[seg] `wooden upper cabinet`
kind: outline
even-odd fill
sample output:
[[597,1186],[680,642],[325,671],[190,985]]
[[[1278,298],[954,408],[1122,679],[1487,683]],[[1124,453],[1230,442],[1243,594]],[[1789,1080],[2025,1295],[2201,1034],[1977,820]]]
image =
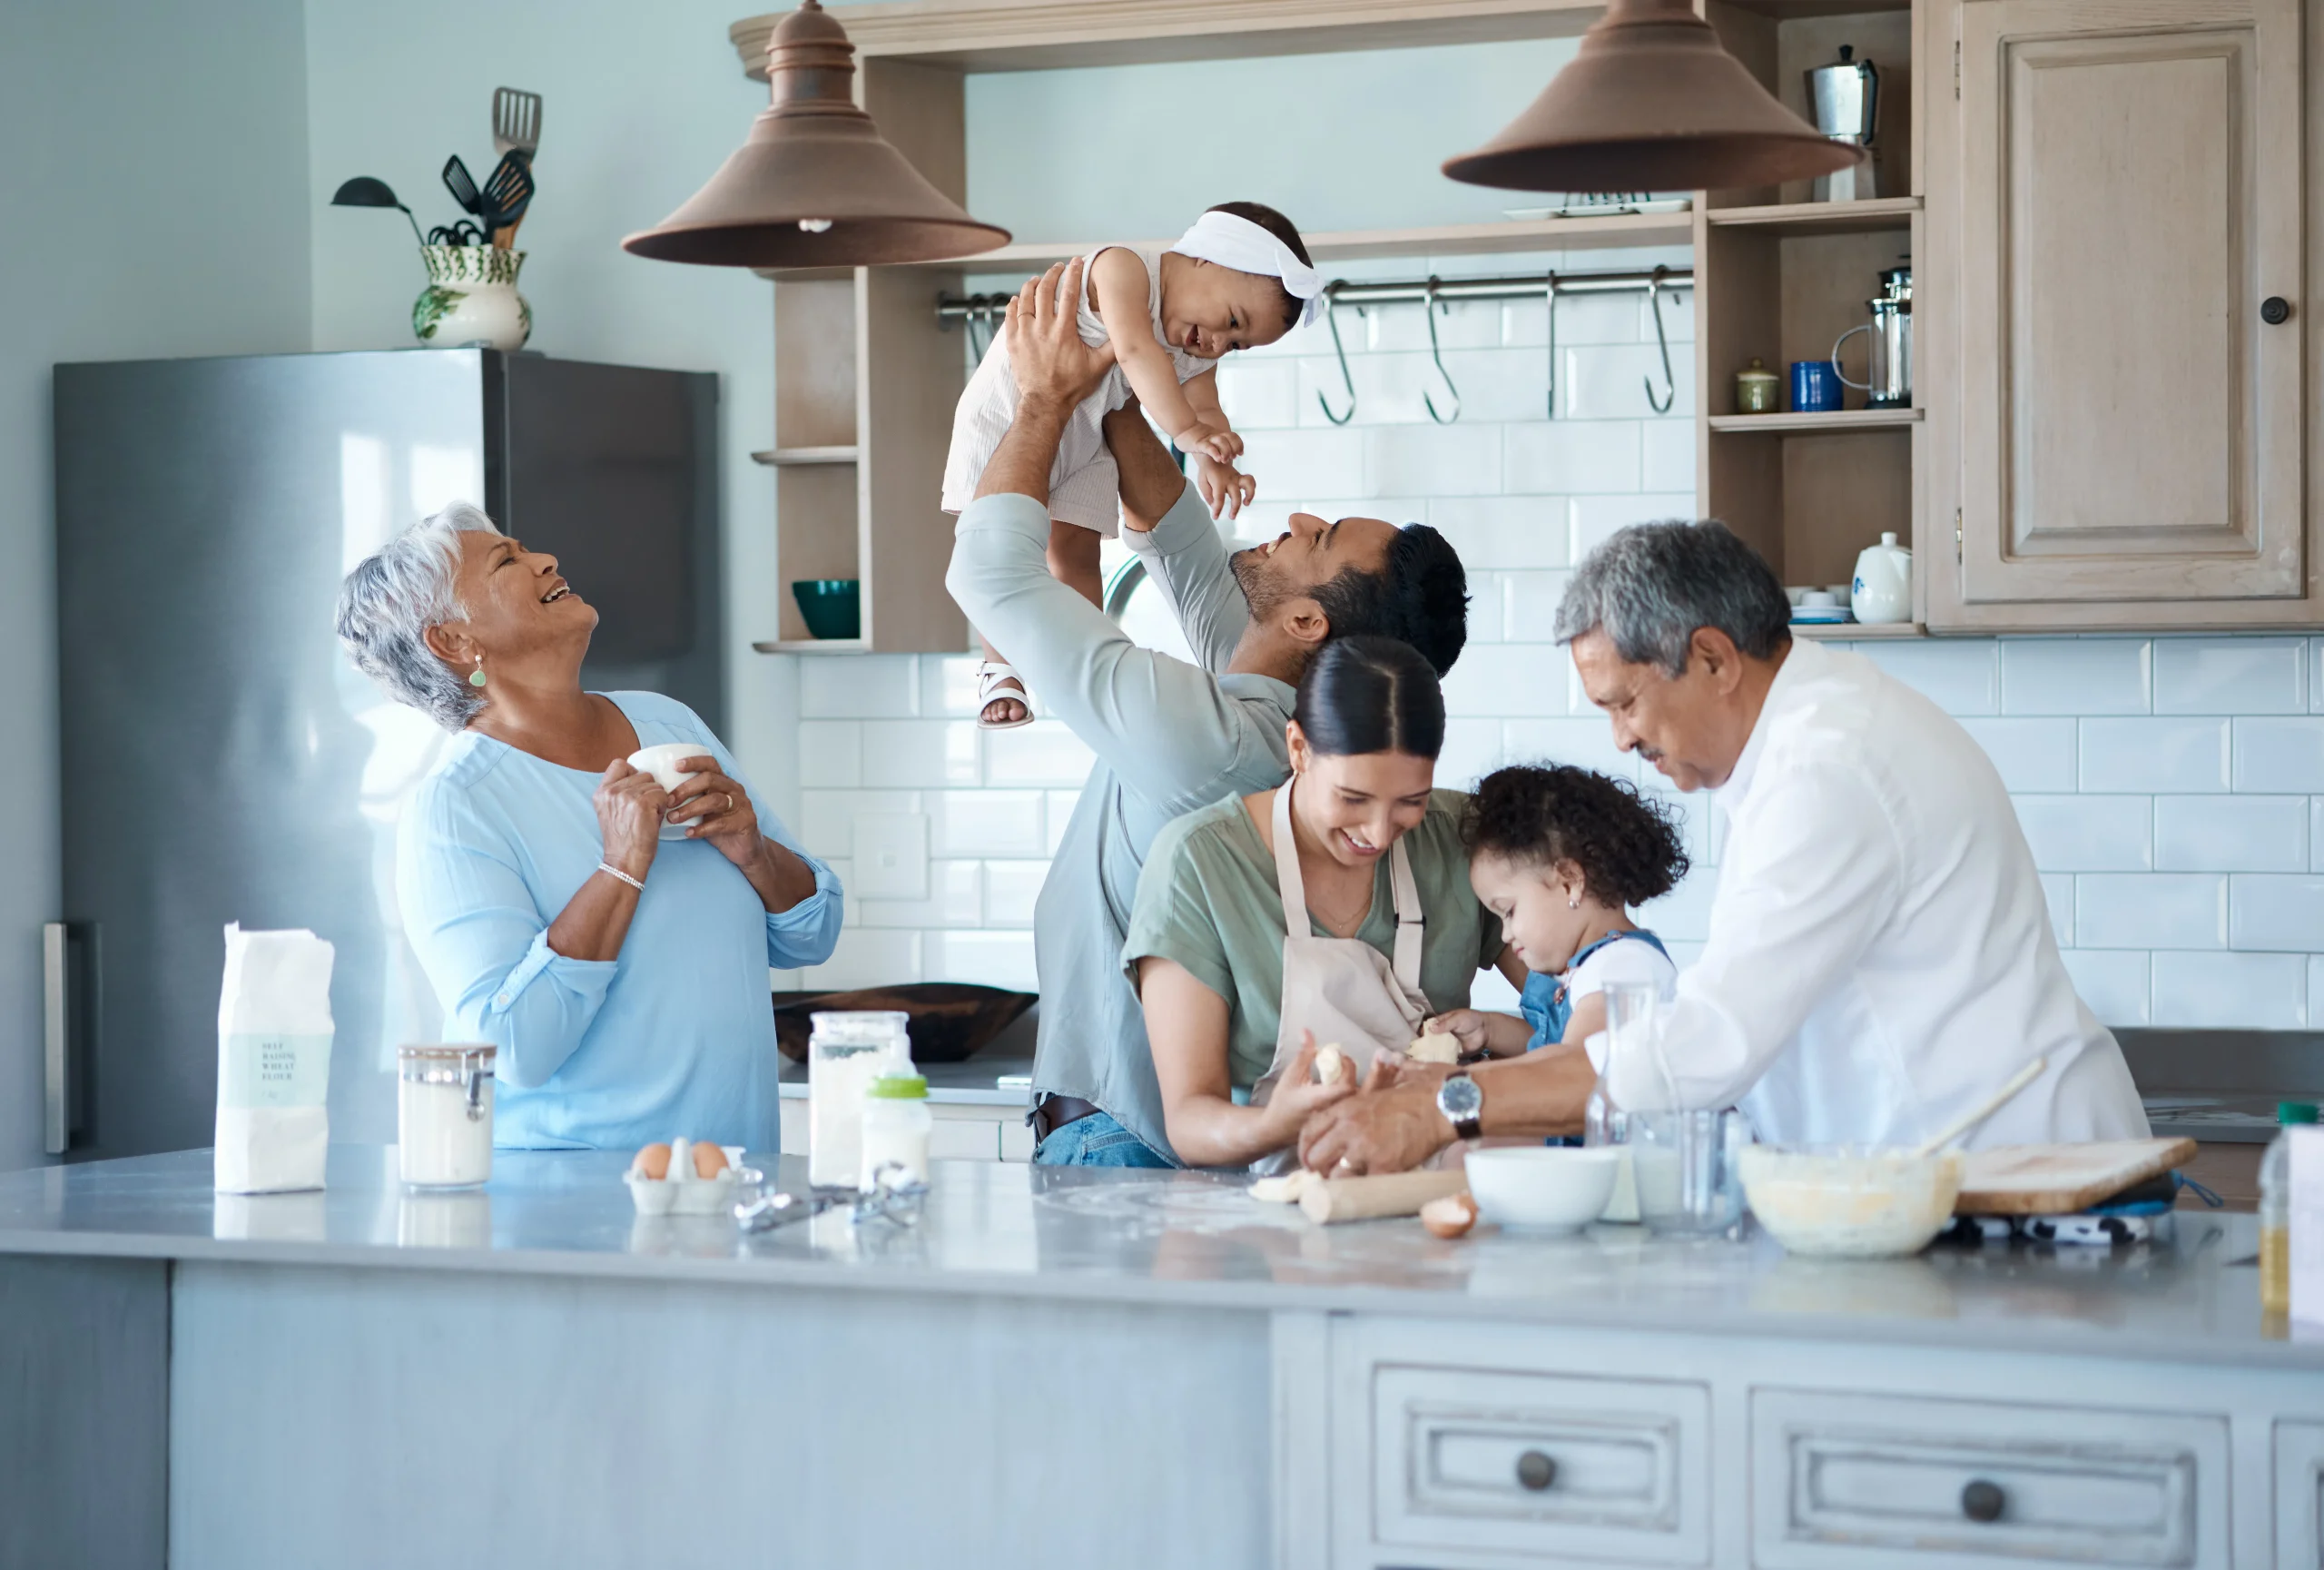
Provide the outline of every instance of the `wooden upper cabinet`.
[[1960,5],[1955,328],[1960,525],[1955,626],[2099,625],[2140,620],[2224,625],[2316,620],[2306,519],[2303,48],[2301,0],[1965,0]]

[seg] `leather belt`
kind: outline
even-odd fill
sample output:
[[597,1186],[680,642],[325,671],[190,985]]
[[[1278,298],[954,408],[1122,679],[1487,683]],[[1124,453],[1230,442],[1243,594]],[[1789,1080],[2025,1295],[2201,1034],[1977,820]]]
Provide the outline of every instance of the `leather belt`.
[[1091,1101],[1060,1094],[1051,1094],[1045,1097],[1034,1110],[1030,1121],[1037,1141],[1044,1140],[1057,1129],[1098,1112],[1102,1110]]

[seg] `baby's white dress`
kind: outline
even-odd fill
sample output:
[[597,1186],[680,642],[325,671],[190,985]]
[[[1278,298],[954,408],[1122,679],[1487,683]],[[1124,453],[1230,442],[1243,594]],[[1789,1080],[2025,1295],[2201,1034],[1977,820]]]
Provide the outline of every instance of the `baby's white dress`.
[[[1076,407],[1063,431],[1049,479],[1051,518],[1113,538],[1119,530],[1118,470],[1102,436],[1102,417],[1128,404],[1133,394],[1119,364],[1115,365],[1096,391]],[[941,494],[941,510],[957,514],[973,499],[983,470],[1013,420],[1019,398],[1002,335],[998,333],[969,382],[957,406]],[[1149,313],[1159,342],[1161,251],[1121,246],[1144,262],[1149,278]],[[1084,295],[1077,309],[1077,326],[1084,341],[1096,347],[1108,337],[1088,296],[1086,265]],[[1180,385],[1213,368],[1217,362],[1171,346],[1169,351]],[[1102,251],[1118,247],[1102,247],[1085,260],[1091,264]]]

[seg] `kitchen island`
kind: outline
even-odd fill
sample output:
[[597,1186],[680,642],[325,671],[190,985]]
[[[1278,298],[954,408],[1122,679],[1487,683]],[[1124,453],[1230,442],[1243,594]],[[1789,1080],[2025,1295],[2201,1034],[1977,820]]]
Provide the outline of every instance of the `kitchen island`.
[[1320,1229],[1214,1176],[940,1162],[920,1224],[853,1223],[842,1210],[751,1238],[723,1219],[635,1216],[613,1154],[503,1152],[487,1190],[448,1196],[400,1192],[391,1149],[337,1147],[326,1191],[256,1199],[214,1196],[206,1151],[0,1174],[0,1563],[161,1565],[183,1566],[596,1564],[848,1565],[1484,1566],[1540,1563],[1812,1566],[2064,1562],[2217,1566],[2316,1564],[2324,1475],[2324,1347],[2261,1323],[2250,1218],[2181,1216],[2176,1244],[2110,1252],[1937,1251],[1906,1261],[1847,1265],[1788,1259],[1764,1238],[1682,1244],[1610,1226],[1574,1239],[1433,1239],[1410,1220]]

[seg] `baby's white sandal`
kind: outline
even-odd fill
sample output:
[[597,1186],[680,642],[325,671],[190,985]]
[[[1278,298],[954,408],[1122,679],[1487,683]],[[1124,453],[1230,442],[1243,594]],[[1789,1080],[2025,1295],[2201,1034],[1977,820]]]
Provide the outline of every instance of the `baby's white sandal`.
[[[978,675],[979,726],[990,731],[1018,728],[1033,723],[1029,694],[1019,675],[1010,664],[999,660],[987,660],[980,665]],[[994,719],[990,713],[997,700],[1016,700],[1025,710],[1022,717],[1006,720]]]

